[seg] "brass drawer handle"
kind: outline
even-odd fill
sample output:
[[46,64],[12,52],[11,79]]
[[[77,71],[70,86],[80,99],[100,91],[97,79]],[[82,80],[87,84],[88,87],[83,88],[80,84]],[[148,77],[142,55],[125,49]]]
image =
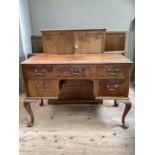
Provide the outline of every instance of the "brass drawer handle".
[[80,68],[75,70],[72,68],[71,67],[70,71],[72,74],[77,75],[81,72],[82,72],[82,69]]
[[44,69],[40,69],[42,70],[35,69],[34,71],[36,75],[42,75],[47,71]]
[[112,75],[116,75],[118,73],[114,72],[107,72]]
[[115,89],[116,88],[120,85],[114,85]]
[[115,88],[108,88],[109,91],[115,91]]
[[42,86],[36,85],[36,89],[40,91],[44,91],[45,90],[49,87],[45,86]]
[[37,88],[38,91],[43,91],[47,89],[48,88]]
[[119,85],[118,84],[114,85],[111,85],[113,86],[107,85],[105,86],[107,87],[109,91],[115,91],[116,89],[116,87],[117,89]]
[[108,67],[107,72],[112,75],[116,75],[120,70],[119,68],[109,68]]

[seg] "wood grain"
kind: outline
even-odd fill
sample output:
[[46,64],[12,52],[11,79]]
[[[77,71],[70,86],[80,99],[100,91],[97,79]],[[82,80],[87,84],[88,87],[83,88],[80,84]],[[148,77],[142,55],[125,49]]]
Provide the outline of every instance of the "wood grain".
[[105,51],[124,51],[125,49],[126,33],[127,32],[121,31],[109,31],[109,32],[107,31],[105,35],[106,36],[105,39]]
[[46,54],[38,54],[22,62],[21,64],[97,64],[118,63],[133,63],[128,58],[120,54],[84,54],[68,55]]
[[83,29],[71,30],[67,30],[61,29],[63,30],[56,30],[52,29],[50,30],[43,30],[42,33],[42,38],[43,42],[44,52],[49,54],[49,53],[53,54],[57,53],[58,54],[73,54],[78,53],[82,54],[85,53],[89,54],[94,53],[99,53],[103,52],[104,48],[104,38],[105,40],[104,34],[105,30],[103,29]]
[[43,45],[41,36],[31,36],[32,49],[32,53],[43,53]]

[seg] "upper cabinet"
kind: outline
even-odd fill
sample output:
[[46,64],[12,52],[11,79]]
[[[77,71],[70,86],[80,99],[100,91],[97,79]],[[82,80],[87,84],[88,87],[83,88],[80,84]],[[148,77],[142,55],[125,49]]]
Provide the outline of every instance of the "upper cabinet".
[[85,29],[81,30],[81,29],[79,30],[44,30],[42,31],[43,47],[45,53],[56,54],[72,54],[76,53],[81,54],[90,54],[92,53],[97,54],[104,52],[105,38],[105,29]]

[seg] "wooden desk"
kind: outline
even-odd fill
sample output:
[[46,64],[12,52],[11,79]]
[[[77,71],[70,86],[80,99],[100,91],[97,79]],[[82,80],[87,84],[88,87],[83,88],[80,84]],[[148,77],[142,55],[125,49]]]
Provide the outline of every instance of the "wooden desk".
[[[80,81],[84,83],[80,86],[87,82],[92,86],[92,93],[89,92],[92,99],[112,99],[123,100],[125,104],[125,108],[122,117],[122,124],[124,128],[128,128],[128,126],[125,122],[125,118],[127,114],[131,107],[131,103],[128,98],[129,86],[130,81],[131,69],[132,62],[124,56],[120,54],[80,54],[68,55],[46,54],[39,54],[28,59],[22,62],[22,67],[25,86],[26,93],[26,97],[30,99],[33,98],[42,99],[44,98],[61,100],[61,91],[63,87],[64,80],[71,80]],[[30,102],[25,100],[24,106],[29,114],[30,114],[31,120],[28,124],[28,128],[29,127],[33,126],[34,120],[34,116],[30,106]]]

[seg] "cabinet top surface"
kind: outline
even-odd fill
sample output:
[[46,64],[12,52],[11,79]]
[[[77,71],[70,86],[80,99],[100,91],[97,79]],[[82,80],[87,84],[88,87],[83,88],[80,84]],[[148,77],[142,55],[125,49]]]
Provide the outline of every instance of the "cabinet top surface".
[[133,63],[127,57],[120,54],[73,54],[67,55],[49,54],[38,54],[22,62],[21,64],[100,64],[117,63]]
[[82,29],[43,29],[42,32],[51,31],[88,31],[86,30],[90,31],[103,30],[107,30],[103,28],[103,29],[100,28],[96,29],[98,28],[94,29],[88,28],[89,29],[84,29],[80,28]]

